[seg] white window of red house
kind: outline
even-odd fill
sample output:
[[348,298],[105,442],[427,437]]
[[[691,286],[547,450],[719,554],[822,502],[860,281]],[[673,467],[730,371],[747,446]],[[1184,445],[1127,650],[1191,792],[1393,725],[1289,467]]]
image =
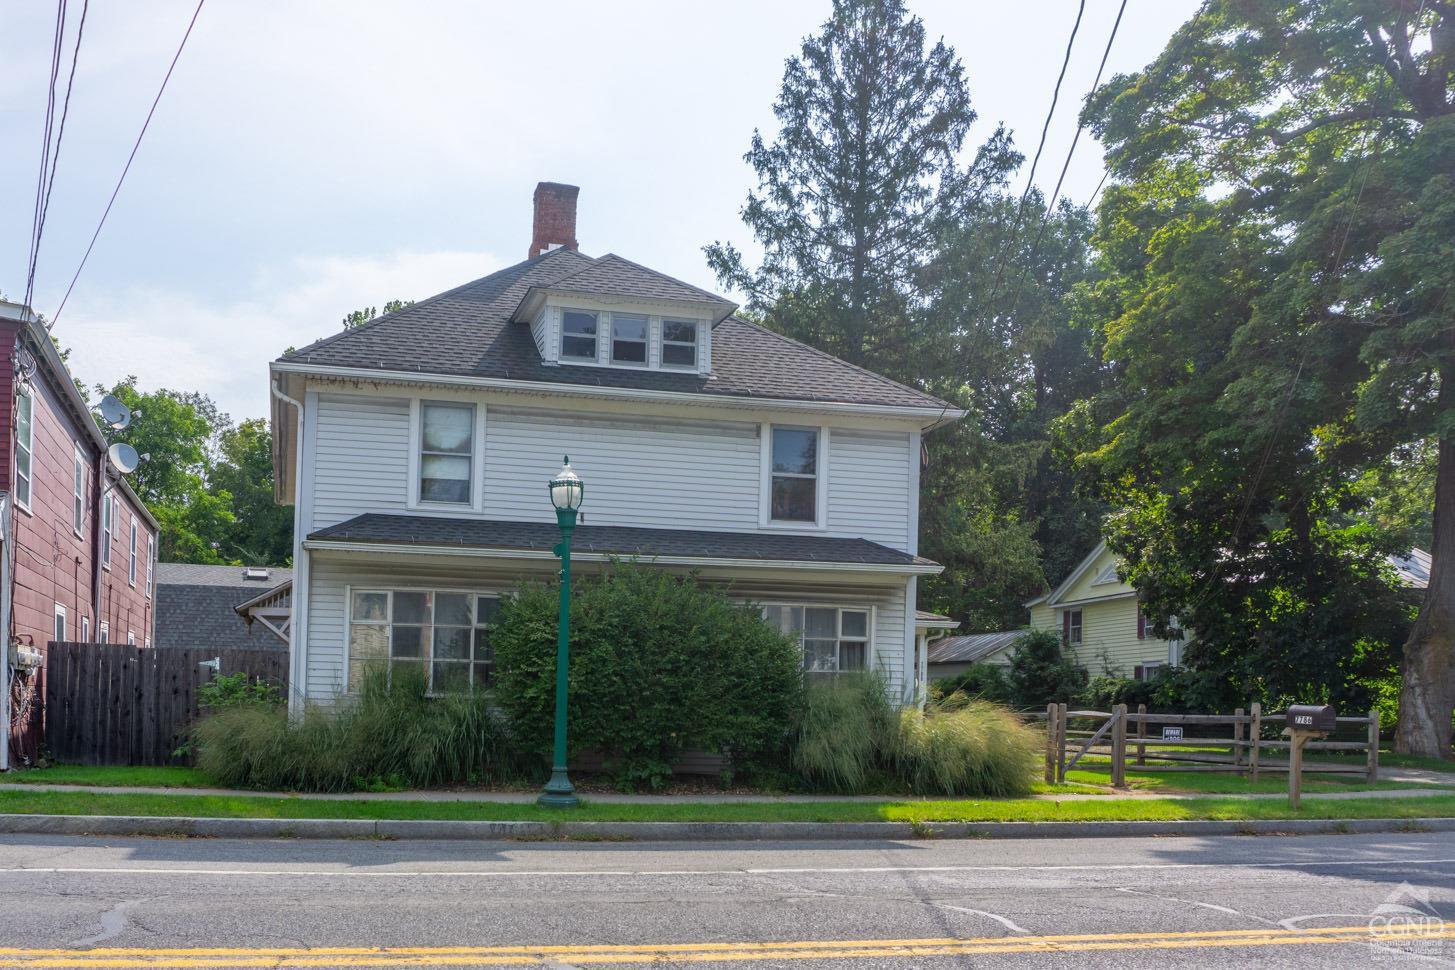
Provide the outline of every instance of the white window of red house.
[[131,520],[131,527],[129,549],[129,565],[128,578],[130,586],[135,587],[137,578],[138,536],[138,523],[134,513]]
[[98,642],[104,644],[109,643],[109,621],[104,620],[99,623],[99,629]]
[[155,557],[155,537],[148,533],[147,545],[146,564],[146,576],[145,593],[148,598],[151,596],[153,583],[153,564]]
[[1083,641],[1083,615],[1081,609],[1063,611],[1063,643],[1068,646],[1079,646]]
[[67,615],[66,608],[63,604],[57,603],[54,606],[54,616],[53,639],[57,642],[62,642],[66,641],[67,628]]
[[18,506],[29,511],[31,503],[33,468],[33,393],[24,386],[17,388],[17,424],[15,458],[15,501]]
[[80,642],[90,642],[90,624],[89,617],[83,616],[81,619],[81,627]]
[[76,445],[73,456],[74,463],[73,472],[73,531],[79,537],[83,535],[84,517],[86,502],[85,494],[86,474],[86,468],[80,448]]
[[111,562],[111,550],[113,539],[115,508],[115,496],[107,492],[102,502],[102,526],[101,559],[103,568],[109,570]]

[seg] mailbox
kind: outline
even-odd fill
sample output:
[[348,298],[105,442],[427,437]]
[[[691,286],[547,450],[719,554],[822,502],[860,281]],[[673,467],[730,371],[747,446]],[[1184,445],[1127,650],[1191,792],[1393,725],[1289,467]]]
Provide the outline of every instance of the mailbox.
[[1293,705],[1288,708],[1286,718],[1286,728],[1308,732],[1332,733],[1336,728],[1336,711],[1331,705]]

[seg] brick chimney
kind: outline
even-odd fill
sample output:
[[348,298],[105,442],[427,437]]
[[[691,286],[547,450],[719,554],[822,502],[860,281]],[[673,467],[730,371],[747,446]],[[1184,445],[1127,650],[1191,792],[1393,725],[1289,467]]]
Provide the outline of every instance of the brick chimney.
[[576,235],[576,221],[578,186],[549,182],[539,182],[533,194],[534,207],[532,239],[527,258],[534,257],[552,248],[561,247],[576,250],[578,246]]

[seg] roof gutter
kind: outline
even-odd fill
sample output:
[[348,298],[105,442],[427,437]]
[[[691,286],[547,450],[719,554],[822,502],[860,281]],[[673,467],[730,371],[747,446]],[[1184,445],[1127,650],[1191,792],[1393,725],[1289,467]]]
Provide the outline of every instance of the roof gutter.
[[[647,562],[659,565],[677,565],[699,567],[743,567],[755,569],[781,569],[857,573],[873,573],[898,576],[937,575],[945,568],[938,563],[906,564],[876,564],[844,562],[734,559],[728,558],[660,555],[643,558]],[[381,552],[458,557],[482,557],[523,560],[553,561],[557,558],[552,551],[511,548],[446,546],[415,544],[344,541],[321,539],[306,539],[302,547],[311,551],[360,552]],[[572,550],[572,561],[606,562],[624,558],[623,554],[584,552]]]
[[630,389],[536,381],[365,368],[357,368],[275,361],[270,366],[275,373],[353,380],[480,388],[540,394],[545,393],[594,399],[610,399],[721,407],[750,410],[771,410],[924,419],[931,417],[930,428],[966,416],[967,411],[951,408],[924,408],[704,394],[643,389]]

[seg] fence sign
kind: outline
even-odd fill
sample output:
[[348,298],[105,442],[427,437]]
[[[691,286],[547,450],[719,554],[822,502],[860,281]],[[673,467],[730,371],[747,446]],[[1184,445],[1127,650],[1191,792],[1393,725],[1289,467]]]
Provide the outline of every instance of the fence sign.
[[1164,726],[1162,729],[1162,740],[1179,741],[1183,740],[1183,726]]

